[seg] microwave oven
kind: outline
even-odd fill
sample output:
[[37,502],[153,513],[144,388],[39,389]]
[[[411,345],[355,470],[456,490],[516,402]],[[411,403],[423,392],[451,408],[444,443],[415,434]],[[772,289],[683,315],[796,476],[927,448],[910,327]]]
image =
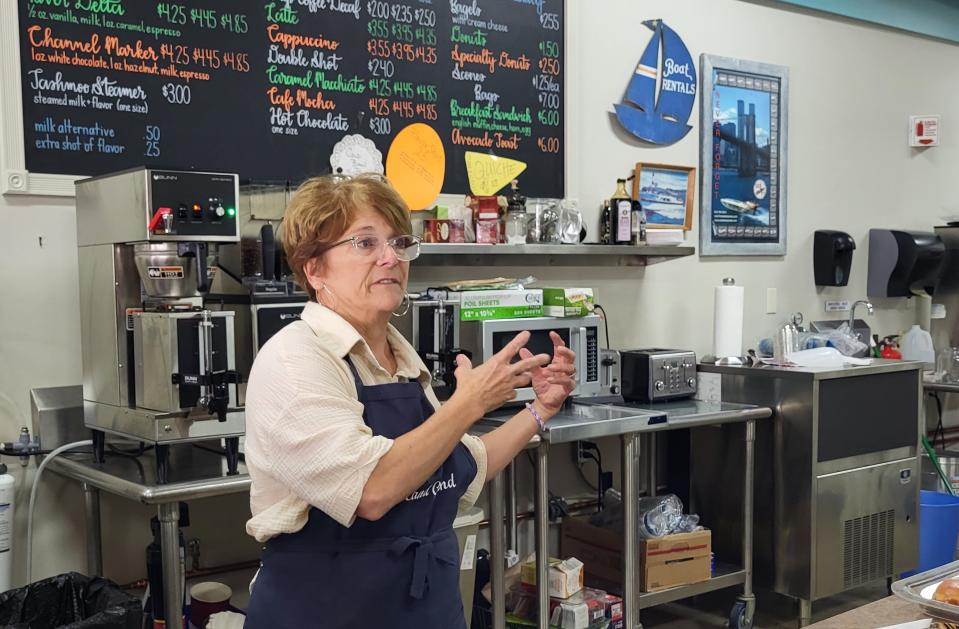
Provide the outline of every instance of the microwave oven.
[[[472,353],[472,361],[475,366],[484,362],[501,350],[519,333],[525,330],[531,333],[527,348],[534,354],[547,353],[552,354],[553,347],[549,332],[554,330],[576,354],[576,387],[570,396],[601,396],[599,332],[600,318],[594,314],[576,318],[554,318],[550,317],[522,318],[459,322],[459,347]],[[531,387],[517,389],[516,402],[532,401],[535,396]],[[518,353],[513,361],[520,359]]]

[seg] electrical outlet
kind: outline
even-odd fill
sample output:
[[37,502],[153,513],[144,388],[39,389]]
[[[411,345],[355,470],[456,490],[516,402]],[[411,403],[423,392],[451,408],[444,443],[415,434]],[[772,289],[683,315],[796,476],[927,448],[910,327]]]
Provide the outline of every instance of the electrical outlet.
[[573,444],[573,455],[575,463],[580,467],[587,459],[584,453],[585,451],[582,441],[575,441]]
[[777,288],[766,288],[766,314],[775,314],[777,311]]

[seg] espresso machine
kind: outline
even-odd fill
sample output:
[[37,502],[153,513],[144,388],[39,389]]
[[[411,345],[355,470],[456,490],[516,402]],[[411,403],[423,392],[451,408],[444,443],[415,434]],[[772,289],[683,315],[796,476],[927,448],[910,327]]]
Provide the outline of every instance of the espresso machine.
[[245,416],[238,404],[238,386],[242,379],[235,366],[234,315],[228,311],[213,312],[204,305],[220,244],[239,242],[237,222],[238,178],[232,174],[140,168],[80,180],[76,183],[77,225],[85,425],[92,430],[96,462],[103,462],[105,433],[155,446],[158,482],[166,482],[171,444],[224,439],[229,474],[237,474],[239,437],[245,433]]

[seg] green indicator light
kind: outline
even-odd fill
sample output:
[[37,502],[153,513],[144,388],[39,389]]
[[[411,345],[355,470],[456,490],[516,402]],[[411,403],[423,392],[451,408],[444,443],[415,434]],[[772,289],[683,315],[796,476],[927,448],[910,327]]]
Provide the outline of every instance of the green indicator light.
[[230,206],[227,210],[227,212],[228,216],[232,217],[235,216],[236,213],[235,208],[231,207]]

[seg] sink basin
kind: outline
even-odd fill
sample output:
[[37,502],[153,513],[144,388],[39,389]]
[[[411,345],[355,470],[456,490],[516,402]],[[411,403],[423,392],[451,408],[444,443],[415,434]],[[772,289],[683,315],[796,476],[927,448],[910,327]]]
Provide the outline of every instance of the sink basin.
[[[854,354],[854,357],[863,357],[867,355],[869,350],[868,346],[870,342],[871,334],[871,330],[867,323],[861,319],[855,319],[854,323],[853,330],[859,340],[866,344],[867,348],[861,352]],[[814,321],[810,323],[810,331],[815,332],[823,332],[836,329],[842,324],[848,322],[848,318],[838,320],[830,320]]]

